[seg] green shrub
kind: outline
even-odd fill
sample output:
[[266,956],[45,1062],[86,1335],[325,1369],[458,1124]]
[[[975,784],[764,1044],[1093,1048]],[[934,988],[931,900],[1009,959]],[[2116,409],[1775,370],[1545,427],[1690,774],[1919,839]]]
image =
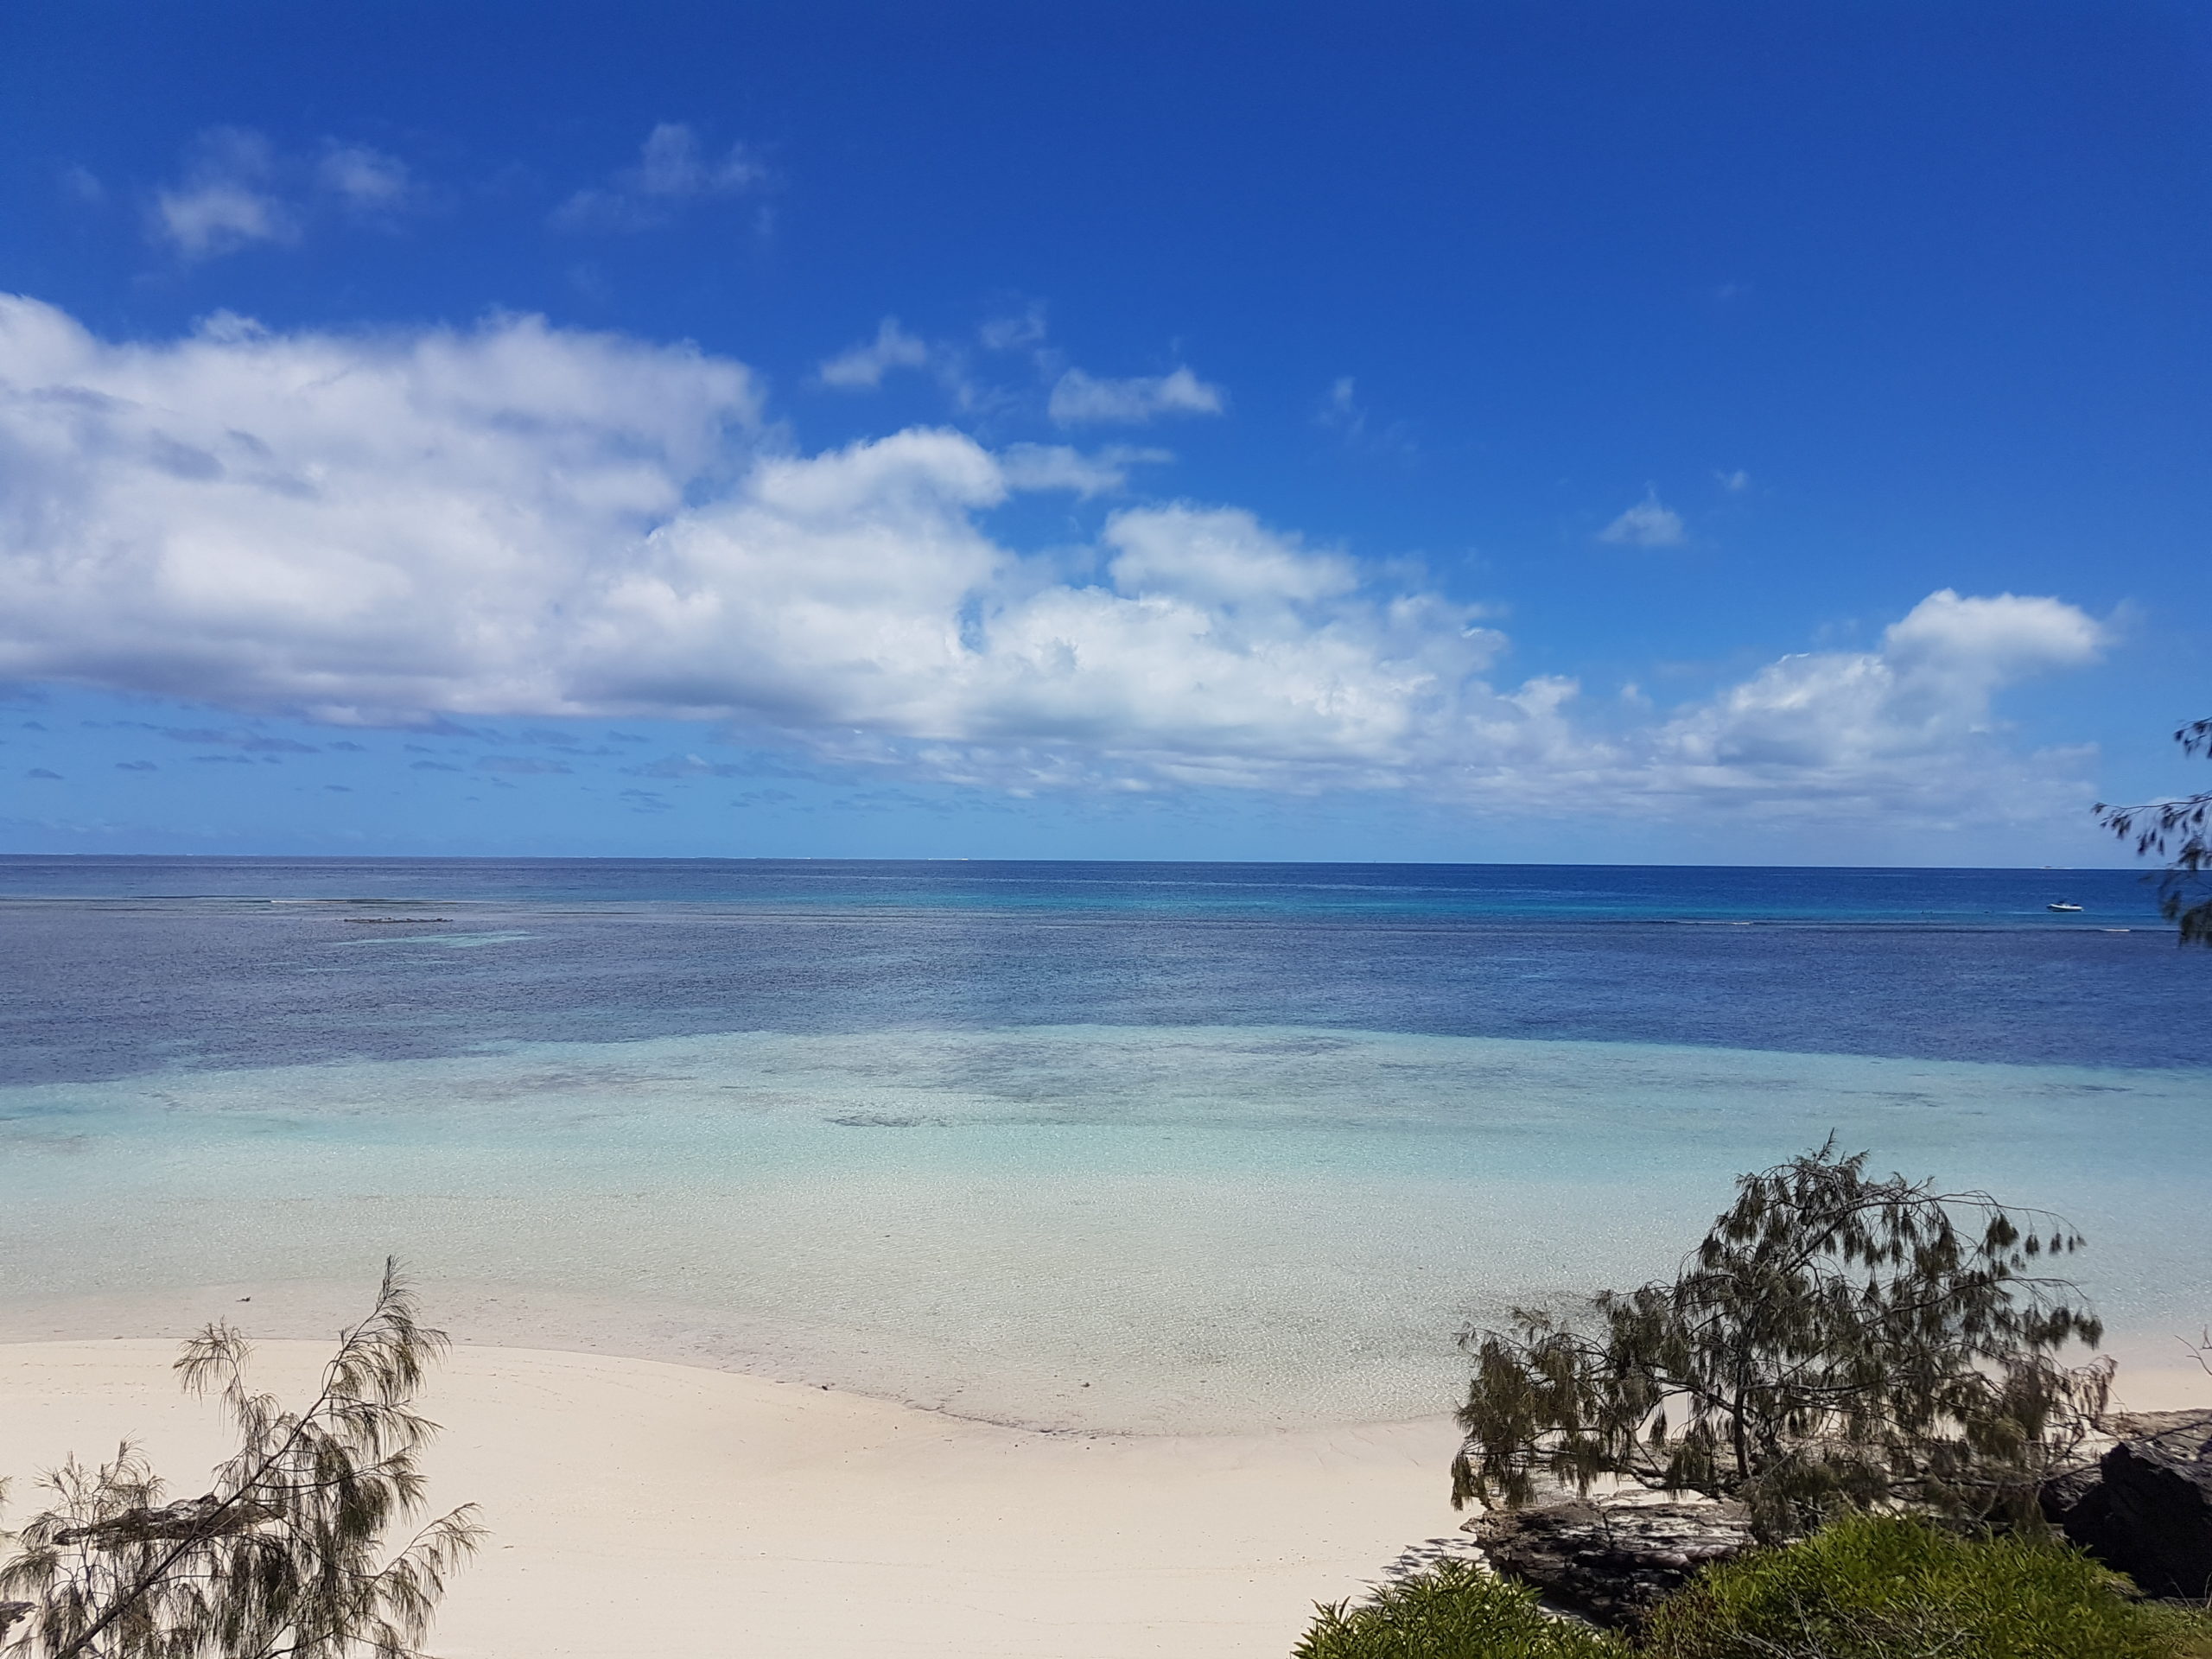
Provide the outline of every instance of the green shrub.
[[2063,1544],[2038,1537],[1965,1537],[1917,1519],[1863,1515],[1838,1521],[1802,1542],[1753,1554],[1708,1571],[1655,1611],[1642,1643],[1652,1659],[2212,1659],[2212,1621],[2190,1611],[2132,1600],[2125,1581]]
[[1535,1591],[1463,1562],[1446,1562],[1433,1570],[1388,1585],[1366,1603],[1324,1605],[1294,1650],[1293,1659],[1630,1659],[1630,1649],[1617,1637],[1555,1618],[1541,1611]]

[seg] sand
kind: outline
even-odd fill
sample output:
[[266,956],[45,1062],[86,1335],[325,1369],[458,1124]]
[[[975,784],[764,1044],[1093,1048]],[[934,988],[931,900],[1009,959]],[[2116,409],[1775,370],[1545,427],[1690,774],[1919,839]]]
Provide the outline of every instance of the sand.
[[[601,1353],[464,1344],[438,1370],[425,1404],[446,1429],[427,1461],[435,1503],[480,1503],[493,1538],[451,1591],[433,1645],[449,1659],[563,1659],[566,1656],[753,1656],[819,1659],[1283,1659],[1317,1601],[1355,1595],[1395,1567],[1468,1548],[1447,1503],[1445,1467],[1456,1440],[1449,1419],[1223,1435],[1098,1436],[1011,1427],[806,1384]],[[179,1395],[169,1371],[173,1339],[85,1339],[0,1343],[0,1471],[16,1480],[9,1513],[19,1519],[37,1500],[28,1478],[71,1451],[98,1457],[127,1433],[144,1443],[180,1496],[198,1492],[226,1441],[217,1412]],[[2168,1363],[2125,1372],[2123,1397],[2142,1410],[2212,1403],[2212,1380],[2192,1366]],[[327,1342],[281,1341],[257,1346],[256,1379],[296,1398],[329,1351]]]
[[[493,1538],[451,1591],[433,1645],[450,1659],[544,1659],[589,1655],[1079,1659],[1284,1656],[1316,1601],[1356,1594],[1409,1550],[1461,1548],[1444,1473],[1455,1440],[1448,1420],[1233,1436],[1103,1438],[1007,1428],[854,1395],[647,1360],[509,1348],[457,1347],[437,1376],[427,1405],[446,1430],[429,1461],[434,1503],[479,1501]],[[168,1371],[174,1342],[138,1339],[0,1345],[0,1467],[17,1478],[9,1513],[19,1519],[36,1497],[23,1478],[71,1451],[97,1456],[127,1433],[143,1441],[180,1493],[193,1492],[224,1442],[214,1409],[180,1397]],[[327,1344],[261,1344],[255,1374],[283,1390],[308,1381]]]

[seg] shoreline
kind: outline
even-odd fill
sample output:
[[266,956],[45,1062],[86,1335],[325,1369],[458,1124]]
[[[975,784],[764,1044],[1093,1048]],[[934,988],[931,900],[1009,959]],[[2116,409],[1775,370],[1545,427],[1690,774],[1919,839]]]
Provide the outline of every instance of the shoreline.
[[[666,1364],[869,1400],[963,1422],[1049,1436],[1138,1439],[1204,1439],[1362,1427],[1446,1416],[1456,1404],[1465,1363],[1446,1338],[1434,1354],[1437,1388],[1417,1399],[1429,1409],[1332,1412],[1251,1390],[1248,1376],[1221,1395],[1176,1389],[1156,1372],[1076,1363],[1007,1363],[966,1348],[951,1356],[902,1332],[829,1325],[796,1328],[771,1319],[647,1298],[625,1298],[409,1273],[428,1325],[446,1332],[457,1347],[576,1354]],[[27,1344],[152,1339],[181,1342],[214,1320],[229,1321],[256,1342],[327,1343],[365,1312],[375,1276],[366,1263],[359,1280],[256,1280],[157,1290],[0,1298],[0,1348]]]
[[[1467,1360],[1455,1347],[1439,1344],[1433,1410],[1327,1413],[1276,1399],[1248,1396],[1232,1414],[1217,1399],[1185,1401],[1179,1418],[1147,1389],[1110,1376],[1033,1382],[1020,1410],[993,1409],[985,1400],[963,1401],[961,1388],[899,1387],[899,1372],[917,1377],[936,1369],[934,1357],[918,1351],[904,1364],[890,1332],[868,1332],[869,1363],[859,1372],[838,1363],[837,1344],[798,1339],[770,1323],[651,1299],[614,1299],[496,1282],[410,1275],[423,1304],[425,1323],[448,1332],[455,1346],[637,1360],[863,1399],[963,1422],[1046,1436],[1190,1440],[1360,1428],[1447,1417],[1464,1392]],[[374,1277],[365,1271],[360,1280],[259,1280],[135,1292],[0,1298],[0,1351],[30,1344],[146,1340],[181,1343],[214,1320],[228,1320],[256,1344],[327,1343],[365,1312]],[[2189,1355],[2182,1332],[2111,1332],[2099,1352],[2120,1362],[2114,1408],[2144,1411],[2212,1408],[2212,1377]]]

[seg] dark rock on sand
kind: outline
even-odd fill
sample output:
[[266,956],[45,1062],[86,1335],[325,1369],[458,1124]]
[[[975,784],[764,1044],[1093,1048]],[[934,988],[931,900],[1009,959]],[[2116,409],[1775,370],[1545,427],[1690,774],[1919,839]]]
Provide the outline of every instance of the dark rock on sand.
[[1748,1518],[1741,1507],[1728,1503],[1573,1499],[1484,1515],[1464,1525],[1498,1572],[1524,1580],[1549,1599],[1605,1624],[1631,1624],[1708,1563],[1732,1558],[1751,1542]]
[[2106,1564],[2126,1573],[2151,1595],[2201,1600],[2212,1592],[2212,1459],[2179,1457],[2150,1440],[2124,1440],[2107,1452],[2098,1464],[2100,1478],[2059,1516],[2065,1535]]

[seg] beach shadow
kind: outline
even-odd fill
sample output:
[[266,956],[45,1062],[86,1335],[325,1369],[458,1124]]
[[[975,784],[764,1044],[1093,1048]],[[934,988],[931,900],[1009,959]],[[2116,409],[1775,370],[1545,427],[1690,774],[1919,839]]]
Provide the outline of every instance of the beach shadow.
[[1478,1565],[1484,1564],[1481,1550],[1471,1538],[1460,1535],[1431,1538],[1408,1546],[1382,1570],[1380,1583],[1395,1583],[1432,1570],[1447,1561],[1464,1561]]

